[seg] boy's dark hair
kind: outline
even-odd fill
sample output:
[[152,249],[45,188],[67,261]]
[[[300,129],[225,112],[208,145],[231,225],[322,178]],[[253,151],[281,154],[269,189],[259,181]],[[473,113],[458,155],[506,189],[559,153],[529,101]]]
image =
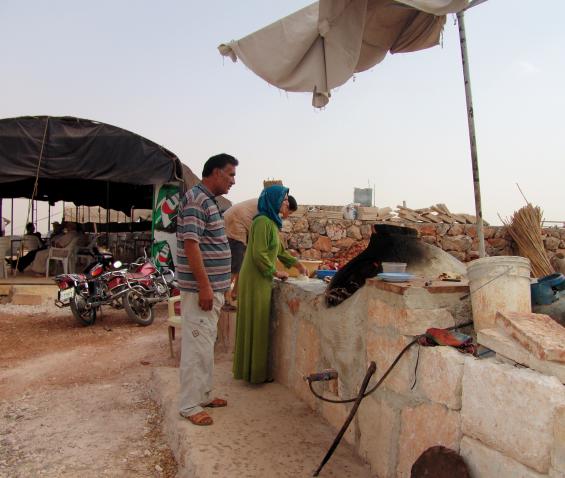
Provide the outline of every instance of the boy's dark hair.
[[204,165],[202,173],[202,177],[205,178],[211,175],[214,169],[223,169],[228,163],[234,166],[238,166],[238,160],[234,157],[224,153],[220,154],[216,155],[209,158]]
[[288,198],[289,210],[292,212],[296,211],[298,206],[297,203],[296,199],[293,196],[289,195],[288,194]]

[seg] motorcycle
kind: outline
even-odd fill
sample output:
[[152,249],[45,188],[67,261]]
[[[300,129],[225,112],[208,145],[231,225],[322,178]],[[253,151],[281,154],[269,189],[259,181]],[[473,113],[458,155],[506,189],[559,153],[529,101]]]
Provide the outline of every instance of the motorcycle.
[[102,305],[108,305],[120,310],[123,306],[122,297],[127,290],[127,282],[124,277],[125,273],[122,269],[122,263],[114,260],[112,253],[99,251],[95,248],[92,254],[95,260],[86,267],[83,273],[58,274],[54,279],[59,289],[55,305],[62,308],[69,306],[73,315],[81,325],[91,325],[96,321],[97,312]]
[[165,267],[157,268],[152,259],[148,259],[147,255],[130,265],[130,272],[126,273],[127,290],[123,296],[123,307],[130,318],[137,323],[141,325],[150,325],[154,319],[153,306],[157,303],[167,300],[172,294],[177,285],[175,280],[173,271]]
[[168,299],[176,285],[173,272],[167,268],[158,269],[147,255],[126,267],[119,261],[114,262],[111,253],[94,253],[96,260],[89,265],[82,274],[63,274],[55,277],[55,281],[59,287],[58,296],[55,304],[59,307],[70,306],[73,315],[81,325],[91,325],[95,322],[97,313],[102,305],[108,305],[116,309],[124,308],[129,318],[140,325],[147,326],[154,321],[153,306],[157,303]]

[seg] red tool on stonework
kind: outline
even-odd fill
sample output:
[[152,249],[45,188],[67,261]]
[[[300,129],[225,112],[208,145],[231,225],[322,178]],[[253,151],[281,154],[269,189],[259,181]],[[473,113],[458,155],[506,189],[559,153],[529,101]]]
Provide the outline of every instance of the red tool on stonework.
[[425,333],[418,338],[417,343],[423,346],[451,346],[465,353],[476,355],[477,349],[477,345],[473,343],[473,338],[470,336],[454,330],[434,328],[428,328]]

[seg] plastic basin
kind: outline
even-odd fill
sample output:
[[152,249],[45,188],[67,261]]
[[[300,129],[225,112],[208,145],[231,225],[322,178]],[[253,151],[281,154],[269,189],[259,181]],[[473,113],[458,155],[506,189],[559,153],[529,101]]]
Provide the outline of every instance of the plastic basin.
[[316,277],[323,280],[326,277],[333,277],[337,272],[337,270],[317,270],[316,273]]

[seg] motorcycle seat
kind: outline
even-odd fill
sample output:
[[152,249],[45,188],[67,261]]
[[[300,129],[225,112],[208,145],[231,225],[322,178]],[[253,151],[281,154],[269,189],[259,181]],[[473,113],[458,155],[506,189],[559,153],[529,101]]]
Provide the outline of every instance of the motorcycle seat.
[[148,275],[141,273],[137,272],[133,272],[129,274],[129,277],[135,279],[143,279],[148,277]]

